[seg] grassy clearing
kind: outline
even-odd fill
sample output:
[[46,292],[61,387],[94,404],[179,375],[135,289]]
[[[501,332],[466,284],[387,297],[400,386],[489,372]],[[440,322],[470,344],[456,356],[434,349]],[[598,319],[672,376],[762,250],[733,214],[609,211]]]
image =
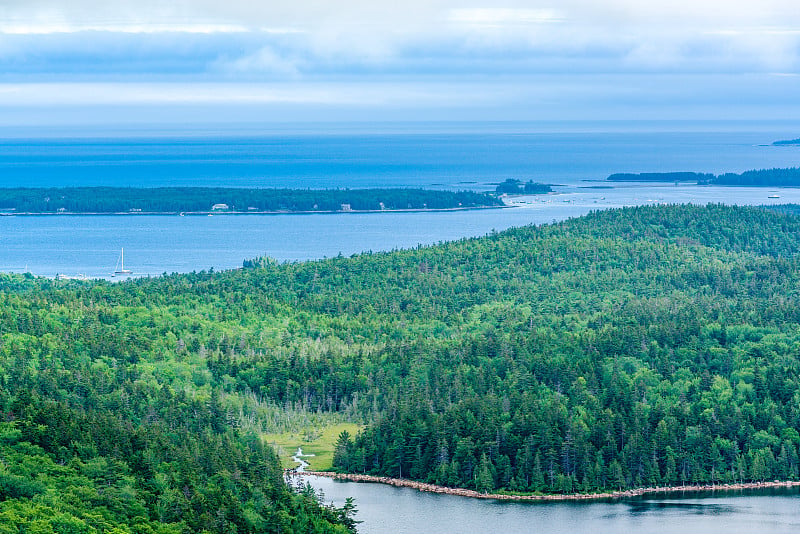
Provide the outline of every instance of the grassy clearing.
[[309,469],[322,471],[331,469],[335,444],[341,432],[346,430],[353,436],[362,428],[358,425],[353,423],[340,423],[322,428],[308,429],[302,432],[288,432],[276,434],[264,434],[263,440],[274,447],[284,468],[290,468],[298,466],[291,458],[300,446],[304,454],[312,454],[316,456],[303,458],[310,464]]

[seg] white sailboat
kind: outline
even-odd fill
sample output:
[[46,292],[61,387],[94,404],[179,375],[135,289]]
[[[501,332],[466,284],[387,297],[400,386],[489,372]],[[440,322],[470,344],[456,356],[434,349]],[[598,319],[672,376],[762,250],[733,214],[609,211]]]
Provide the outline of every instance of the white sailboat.
[[117,264],[113,273],[111,277],[120,276],[125,276],[133,274],[133,271],[129,269],[125,269],[124,264],[124,248],[121,248],[120,256],[119,256]]

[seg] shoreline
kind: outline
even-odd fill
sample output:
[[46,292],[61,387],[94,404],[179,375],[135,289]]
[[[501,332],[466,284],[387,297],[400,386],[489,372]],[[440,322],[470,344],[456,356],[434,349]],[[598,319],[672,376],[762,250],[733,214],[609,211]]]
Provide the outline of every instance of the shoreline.
[[523,495],[501,494],[486,494],[473,490],[446,487],[412,480],[378,476],[318,471],[298,471],[288,470],[287,473],[299,476],[317,476],[354,482],[375,483],[385,484],[397,487],[406,487],[425,492],[451,495],[471,498],[512,501],[584,501],[628,498],[654,494],[705,492],[711,491],[718,492],[781,488],[800,487],[800,481],[780,481],[698,485],[645,487],[611,492],[584,494],[579,493],[567,494]]
[[340,214],[403,213],[434,212],[442,212],[513,208],[513,205],[494,205],[490,206],[476,206],[441,208],[418,208],[371,210],[342,210],[330,211],[314,210],[310,211],[306,210],[246,211],[175,211],[153,212],[0,212],[0,217],[12,217],[65,216],[69,217],[84,216],[208,216],[227,215],[231,216],[250,215],[302,215],[319,214],[323,215]]

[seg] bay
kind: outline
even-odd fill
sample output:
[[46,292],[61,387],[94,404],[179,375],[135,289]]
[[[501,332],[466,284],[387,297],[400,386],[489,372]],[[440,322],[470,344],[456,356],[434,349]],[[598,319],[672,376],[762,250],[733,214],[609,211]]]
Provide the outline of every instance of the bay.
[[560,187],[558,194],[517,197],[513,208],[458,211],[313,214],[180,216],[127,215],[121,216],[0,216],[0,272],[30,272],[37,276],[82,275],[92,278],[108,278],[113,271],[121,250],[125,250],[125,265],[138,276],[156,276],[164,273],[241,268],[242,260],[267,255],[280,261],[301,261],[373,251],[385,251],[483,235],[515,226],[549,223],[585,214],[592,210],[655,203],[697,203],[722,202],[736,204],[800,203],[800,188],[745,188],[685,185],[620,184],[611,189],[586,189],[579,186]]
[[754,189],[634,184],[614,184],[612,189],[592,189],[608,185],[600,181],[613,172],[701,171],[717,173],[799,165],[800,147],[768,146],[775,139],[795,137],[800,125],[789,123],[611,123],[492,123],[348,126],[288,126],[260,131],[251,129],[162,131],[154,128],[135,132],[71,131],[0,131],[0,186],[203,186],[323,188],[400,187],[489,190],[508,177],[554,183],[557,195],[515,199],[515,209],[408,213],[186,217],[149,216],[35,217],[0,217],[0,270],[47,276],[59,274],[107,278],[124,246],[127,266],[140,276],[200,270],[238,268],[244,259],[265,255],[284,261],[306,260],[371,251],[383,251],[476,236],[518,225],[546,223],[580,215],[594,209],[651,203],[714,202],[745,204],[799,202],[793,189]]

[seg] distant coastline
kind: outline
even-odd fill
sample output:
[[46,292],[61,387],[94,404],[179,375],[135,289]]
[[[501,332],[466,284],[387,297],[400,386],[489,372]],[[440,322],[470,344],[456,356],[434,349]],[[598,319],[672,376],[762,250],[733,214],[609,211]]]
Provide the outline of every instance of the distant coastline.
[[607,181],[612,182],[628,182],[632,181],[639,182],[696,182],[698,183],[711,181],[716,177],[712,174],[708,174],[695,172],[645,172],[643,173],[615,173],[608,176]]
[[473,490],[441,486],[405,479],[367,475],[344,473],[307,471],[293,471],[289,473],[298,476],[317,476],[354,482],[376,483],[385,484],[397,487],[406,487],[425,492],[435,493],[481,499],[515,501],[578,501],[619,499],[658,494],[704,492],[713,491],[718,492],[800,487],[800,481],[773,481],[740,483],[645,487],[619,491],[594,493],[554,494],[531,495],[498,493],[483,493]]
[[772,146],[791,146],[800,145],[800,138],[796,138],[798,139],[784,140],[779,140],[772,143]]
[[800,167],[780,168],[750,170],[740,173],[726,173],[718,175],[694,172],[666,172],[644,173],[616,173],[608,176],[607,182],[655,182],[664,183],[695,182],[699,185],[733,186],[754,187],[800,187]]
[[130,187],[75,187],[71,188],[0,188],[0,215],[222,215],[306,213],[320,213],[430,211],[504,207],[504,203],[496,194],[471,191],[449,191],[415,188],[327,189],[303,189],[195,187],[134,188]]
[[346,210],[312,210],[304,211],[296,210],[252,211],[204,211],[182,212],[173,211],[123,212],[30,212],[0,211],[0,217],[83,217],[106,216],[134,217],[141,216],[185,216],[189,217],[208,216],[234,216],[307,215],[312,214],[325,215],[349,213],[354,214],[379,213],[409,213],[432,212],[447,212],[500,209],[516,207],[512,204],[503,204],[488,206],[476,206],[440,208],[420,208],[365,210],[350,209]]

